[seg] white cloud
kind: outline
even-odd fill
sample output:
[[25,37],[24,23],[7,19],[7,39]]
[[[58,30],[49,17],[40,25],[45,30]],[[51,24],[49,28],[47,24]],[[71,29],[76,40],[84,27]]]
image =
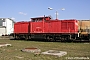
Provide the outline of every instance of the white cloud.
[[15,18],[13,17],[10,18],[13,20],[15,20]]
[[66,9],[64,8],[61,9],[62,11]]
[[22,15],[27,15],[27,13],[21,12],[18,13]]

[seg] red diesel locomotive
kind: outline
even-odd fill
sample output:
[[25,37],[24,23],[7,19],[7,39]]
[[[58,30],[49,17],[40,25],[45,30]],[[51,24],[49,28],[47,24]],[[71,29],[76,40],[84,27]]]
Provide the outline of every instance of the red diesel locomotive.
[[[79,31],[78,20],[73,19],[67,20],[61,20],[55,19],[57,20],[50,19],[52,18],[48,16],[44,17],[46,16],[42,17],[31,18],[31,21],[27,22],[23,21],[24,22],[16,22],[14,25],[14,30],[13,37],[16,39],[22,39],[20,38],[29,39],[45,39],[47,42],[47,40],[50,41],[58,41],[56,40],[61,41],[72,41],[70,40],[74,41],[78,39],[81,39],[81,36]],[[88,37],[87,38],[88,40]]]

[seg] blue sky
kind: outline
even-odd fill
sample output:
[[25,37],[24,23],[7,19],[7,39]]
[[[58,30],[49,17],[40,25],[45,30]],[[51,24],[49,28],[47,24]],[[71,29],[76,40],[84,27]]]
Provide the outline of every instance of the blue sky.
[[[52,19],[55,19],[55,13],[57,9],[59,14],[58,17],[58,19],[90,19],[90,0],[0,0],[0,18],[15,18],[15,21],[28,21],[31,19],[29,18],[36,17],[46,15],[46,16],[50,15],[54,18]],[[49,7],[53,8],[53,10],[48,10],[48,6]],[[65,8],[65,10],[63,11],[60,9]]]

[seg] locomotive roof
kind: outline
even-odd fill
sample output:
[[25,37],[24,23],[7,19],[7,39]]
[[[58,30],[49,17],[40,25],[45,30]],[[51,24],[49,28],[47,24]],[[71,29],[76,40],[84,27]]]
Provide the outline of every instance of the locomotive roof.
[[51,17],[47,16],[45,17],[39,17],[31,18],[31,20],[34,19],[38,19],[49,18],[51,19]]

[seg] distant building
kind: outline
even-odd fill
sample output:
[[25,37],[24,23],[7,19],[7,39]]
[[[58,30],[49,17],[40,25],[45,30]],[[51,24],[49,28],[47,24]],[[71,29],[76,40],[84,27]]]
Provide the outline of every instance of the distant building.
[[0,36],[4,35],[8,35],[12,33],[13,33],[14,29],[14,22],[15,24],[14,20],[13,20],[9,18],[0,18]]

